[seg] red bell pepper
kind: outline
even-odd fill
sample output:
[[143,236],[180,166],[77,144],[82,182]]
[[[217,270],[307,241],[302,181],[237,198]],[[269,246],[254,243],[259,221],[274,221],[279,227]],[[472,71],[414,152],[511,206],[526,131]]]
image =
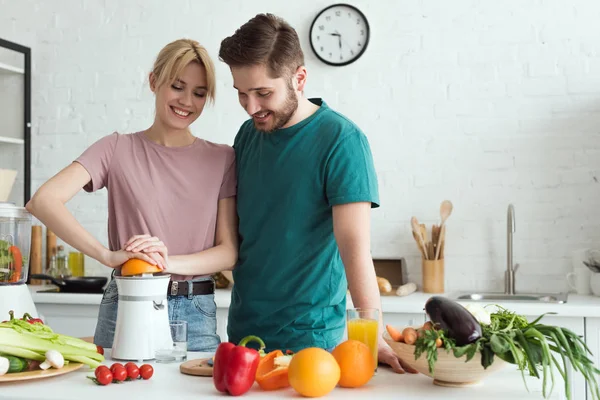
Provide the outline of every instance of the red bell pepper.
[[[43,324],[43,322],[41,319],[32,317],[29,313],[25,313],[21,319],[22,321],[26,321],[30,324],[39,323]],[[11,319],[2,321],[2,323],[9,322],[14,320],[14,311],[10,309],[9,314],[10,318]]]
[[43,322],[40,318],[36,318],[32,317],[29,313],[25,313],[22,319],[22,320],[26,321],[31,324],[38,323],[44,324],[43,323]]
[[[221,392],[236,396],[246,393],[253,385],[261,356],[261,352],[264,352],[265,344],[261,339],[255,336],[247,336],[241,340],[237,346],[233,343],[229,342],[225,342],[220,344],[215,353],[213,371],[213,381],[216,389]],[[245,347],[251,340],[259,343],[260,347],[260,352],[251,348]]]

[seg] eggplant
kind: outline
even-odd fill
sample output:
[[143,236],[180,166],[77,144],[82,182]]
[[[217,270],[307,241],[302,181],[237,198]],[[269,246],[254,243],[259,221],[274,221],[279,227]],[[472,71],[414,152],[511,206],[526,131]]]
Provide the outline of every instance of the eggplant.
[[440,328],[446,333],[447,337],[454,339],[457,346],[463,346],[477,341],[482,335],[482,331],[481,326],[474,316],[465,308],[457,302],[447,298],[439,296],[433,296],[426,301],[425,308],[426,312],[436,328]]

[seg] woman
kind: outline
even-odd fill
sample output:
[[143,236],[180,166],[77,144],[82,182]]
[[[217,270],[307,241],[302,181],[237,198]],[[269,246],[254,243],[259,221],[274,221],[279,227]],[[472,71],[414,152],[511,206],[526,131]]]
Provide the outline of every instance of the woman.
[[[214,66],[206,50],[195,41],[182,39],[170,43],[161,50],[149,75],[150,88],[155,95],[155,118],[153,124],[144,131],[126,134],[114,133],[98,140],[72,163],[40,187],[26,207],[36,217],[68,244],[105,265],[117,269],[128,259],[140,258],[160,267],[171,275],[168,298],[170,320],[186,320],[188,324],[188,350],[193,351],[215,351],[220,339],[216,333],[216,306],[214,300],[214,284],[210,274],[233,269],[237,259],[237,225],[235,204],[236,184],[234,151],[230,146],[216,144],[194,137],[188,128],[201,114],[207,100],[215,101],[215,81]],[[108,249],[82,227],[64,205],[82,188],[88,193],[104,188],[108,190]],[[103,347],[112,347],[117,311],[117,290],[115,280],[111,279],[102,298],[94,342]]]

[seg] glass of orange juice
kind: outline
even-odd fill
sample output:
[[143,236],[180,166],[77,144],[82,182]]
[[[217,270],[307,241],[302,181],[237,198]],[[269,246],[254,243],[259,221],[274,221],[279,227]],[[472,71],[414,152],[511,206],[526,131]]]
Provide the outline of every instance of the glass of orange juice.
[[353,308],[347,310],[347,321],[348,339],[357,340],[366,344],[371,350],[375,363],[375,371],[377,371],[378,359],[378,340],[379,314],[379,310],[375,308]]

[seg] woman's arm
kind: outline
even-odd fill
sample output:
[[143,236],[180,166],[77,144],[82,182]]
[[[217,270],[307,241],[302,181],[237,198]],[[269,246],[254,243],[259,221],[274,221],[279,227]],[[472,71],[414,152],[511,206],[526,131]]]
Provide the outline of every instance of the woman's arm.
[[[238,255],[238,229],[236,205],[236,197],[230,197],[219,200],[218,207],[215,246],[206,250],[193,254],[187,255],[169,256],[167,271],[173,274],[186,275],[190,276],[211,274],[225,270],[231,270],[236,266]],[[148,251],[155,251],[149,247]]]
[[155,265],[157,263],[145,254],[134,255],[126,252],[112,252],[105,247],[82,226],[69,211],[65,205],[75,194],[91,180],[89,173],[81,164],[74,161],[41,186],[31,199],[26,205],[26,209],[66,243],[83,253],[110,267],[118,267],[129,258],[136,257],[141,258]]

